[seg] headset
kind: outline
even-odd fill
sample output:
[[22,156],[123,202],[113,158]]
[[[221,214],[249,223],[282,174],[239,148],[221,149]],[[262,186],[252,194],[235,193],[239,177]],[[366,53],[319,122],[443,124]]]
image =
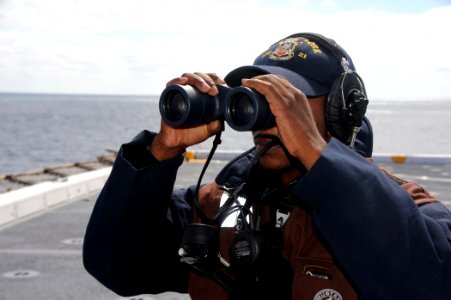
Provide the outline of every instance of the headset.
[[355,71],[350,68],[350,64],[347,53],[333,40],[316,33],[299,33],[291,36],[300,36],[309,39],[326,47],[337,59],[343,69],[343,71],[333,84],[327,98],[325,113],[326,125],[329,132],[336,138],[350,147],[353,148],[365,114],[369,102],[367,96],[364,84],[362,79]]

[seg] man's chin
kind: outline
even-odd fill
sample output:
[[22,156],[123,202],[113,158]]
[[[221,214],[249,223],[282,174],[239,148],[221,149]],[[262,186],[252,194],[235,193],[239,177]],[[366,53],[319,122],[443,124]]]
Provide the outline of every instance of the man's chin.
[[[283,170],[289,168],[290,166],[289,162],[284,155],[280,156],[281,155],[272,155],[275,154],[269,151],[266,153],[262,157],[261,156],[259,161],[261,166],[266,169],[275,171],[278,170]],[[276,150],[275,153],[277,153]]]
[[291,164],[286,157],[276,159],[270,156],[262,156],[259,161],[261,166],[265,169],[271,172],[274,176],[274,181],[279,181],[285,184],[289,183],[303,175],[303,172],[301,172],[292,165]]

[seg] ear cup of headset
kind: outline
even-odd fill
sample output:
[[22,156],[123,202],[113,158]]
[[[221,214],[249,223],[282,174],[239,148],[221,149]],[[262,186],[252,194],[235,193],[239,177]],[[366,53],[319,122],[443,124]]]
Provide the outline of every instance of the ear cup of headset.
[[237,267],[248,267],[254,264],[261,257],[261,253],[263,245],[263,238],[256,232],[245,230],[238,233],[233,240],[233,244],[230,250],[230,253],[232,264]]
[[366,96],[366,92],[361,78],[357,73],[352,71],[350,72],[344,72],[334,83],[328,96],[325,111],[326,125],[329,132],[343,143],[348,144],[352,135],[353,129],[355,126],[360,127],[365,114],[368,103]]

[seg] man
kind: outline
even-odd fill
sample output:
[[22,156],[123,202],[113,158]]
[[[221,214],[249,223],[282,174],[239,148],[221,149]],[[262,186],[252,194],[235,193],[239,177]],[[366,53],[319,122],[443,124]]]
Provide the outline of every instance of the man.
[[[187,73],[167,84],[190,85],[211,96],[219,94],[217,85],[242,86],[250,88],[264,96],[275,119],[275,126],[253,131],[255,147],[229,163],[213,182],[196,189],[173,190],[173,185],[186,148],[199,143],[221,131],[220,120],[188,128],[172,128],[162,121],[160,133],[143,132],[130,143],[123,145],[108,180],[97,201],[86,233],[84,249],[84,264],[88,271],[106,286],[121,295],[133,295],[169,291],[188,292],[195,299],[451,299],[451,215],[447,209],[418,185],[407,182],[371,164],[372,138],[371,126],[363,117],[367,103],[363,82],[355,72],[351,59],[335,42],[318,35],[305,33],[292,35],[274,44],[256,59],[253,66],[241,67],[228,74],[224,81],[214,74]],[[235,216],[234,228],[222,227],[227,216]]]

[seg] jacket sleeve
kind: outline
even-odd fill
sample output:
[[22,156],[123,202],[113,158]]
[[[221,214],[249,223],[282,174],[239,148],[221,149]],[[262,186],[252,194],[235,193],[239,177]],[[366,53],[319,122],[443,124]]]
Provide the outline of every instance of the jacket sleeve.
[[187,269],[180,262],[177,254],[183,229],[192,220],[191,205],[194,192],[193,188],[173,191],[177,170],[183,161],[183,157],[158,162],[146,149],[155,135],[144,130],[131,143],[122,145],[110,175],[97,200],[86,231],[83,252],[83,260],[85,269],[108,288],[123,296],[170,291],[187,292]]
[[332,140],[320,158],[309,172],[298,183],[294,190],[295,194],[312,206],[314,223],[338,261],[358,290],[363,299],[451,299],[451,215],[449,210],[439,202],[417,206],[408,193],[374,165],[337,141]]

